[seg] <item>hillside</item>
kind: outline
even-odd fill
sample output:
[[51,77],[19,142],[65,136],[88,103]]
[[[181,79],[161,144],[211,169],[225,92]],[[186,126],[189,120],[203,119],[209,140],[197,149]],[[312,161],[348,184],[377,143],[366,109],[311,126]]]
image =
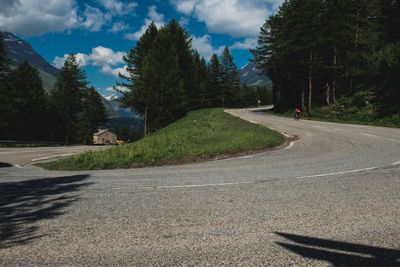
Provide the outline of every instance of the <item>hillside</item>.
[[32,65],[36,67],[39,71],[41,77],[43,81],[43,84],[46,90],[50,90],[53,86],[56,80],[59,70],[50,64],[41,56],[34,50],[30,44],[11,33],[7,32],[3,32],[5,47],[8,55],[11,60],[12,65],[16,66],[26,60]]

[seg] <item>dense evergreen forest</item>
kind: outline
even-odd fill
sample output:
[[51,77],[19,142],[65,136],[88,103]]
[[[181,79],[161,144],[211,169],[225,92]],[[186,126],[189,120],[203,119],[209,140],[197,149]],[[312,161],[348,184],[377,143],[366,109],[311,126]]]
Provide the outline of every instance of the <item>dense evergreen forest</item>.
[[102,103],[101,97],[94,88],[88,87],[85,74],[79,67],[74,54],[68,57],[60,71],[54,88],[48,93],[44,90],[38,70],[32,66],[26,61],[15,68],[11,66],[4,47],[3,38],[0,31],[0,140],[61,142],[69,144],[79,143],[88,144],[92,142],[93,133],[98,127],[106,122],[107,118],[105,109]]
[[120,85],[130,90],[123,92],[122,102],[126,107],[130,107],[143,115],[145,135],[169,124],[184,116],[188,111],[205,108],[218,107],[232,107],[255,106],[260,99],[262,103],[268,102],[268,92],[261,88],[249,88],[245,86],[240,86],[239,73],[227,46],[219,58],[215,53],[208,64],[196,51],[192,49],[190,34],[174,20],[165,25],[158,30],[154,23],[149,26],[144,34],[124,59],[128,67],[129,76],[120,76],[126,81]]
[[261,30],[258,41],[259,45],[253,52],[257,63],[273,81],[273,95],[276,111],[280,112],[294,109],[296,105],[311,114],[316,107],[337,105],[337,103],[346,104],[355,108],[362,108],[366,105],[370,106],[370,112],[377,117],[399,114],[400,110],[400,0],[289,0],[284,2],[277,14],[268,18]]

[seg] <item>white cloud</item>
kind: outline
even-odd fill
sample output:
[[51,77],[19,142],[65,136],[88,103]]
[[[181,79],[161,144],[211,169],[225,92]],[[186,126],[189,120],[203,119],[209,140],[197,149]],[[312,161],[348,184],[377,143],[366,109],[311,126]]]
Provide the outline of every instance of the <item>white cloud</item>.
[[[83,67],[88,65],[100,67],[99,68],[101,72],[109,75],[113,75],[119,77],[119,73],[124,75],[128,75],[126,68],[126,66],[120,66],[124,63],[123,60],[124,52],[114,52],[112,49],[101,46],[96,46],[98,47],[93,48],[91,53],[87,54],[79,53],[75,55],[80,66]],[[53,65],[58,68],[61,68],[67,58],[68,54],[66,54],[62,57],[56,57],[53,61]]]
[[178,11],[186,15],[190,15],[193,11],[195,7],[195,5],[200,1],[198,0],[171,0],[170,2],[176,7],[177,11]]
[[94,65],[98,66],[111,65],[115,65],[123,63],[123,56],[126,54],[123,52],[114,52],[112,49],[101,46],[98,46],[94,48],[93,47],[92,52],[89,56],[89,58]]
[[75,0],[4,0],[0,1],[0,29],[28,36],[40,35],[49,32],[61,32],[79,27],[82,19],[78,15],[77,5]]
[[[88,63],[88,57],[86,54],[80,53],[76,53],[78,54],[75,54],[76,59],[80,67],[83,67],[87,65]],[[68,54],[66,54],[62,57],[58,57],[57,55],[53,61],[53,65],[57,68],[61,68],[63,65],[65,61],[68,56]]]
[[109,65],[105,65],[100,68],[101,72],[105,74],[114,75],[115,77],[119,77],[119,74],[121,74],[125,76],[128,76],[129,74],[126,68],[126,66],[115,68],[113,68]]
[[144,23],[138,31],[133,33],[129,33],[125,35],[125,38],[129,40],[139,40],[146,30],[153,21],[158,28],[164,25],[165,23],[163,14],[159,14],[156,9],[156,6],[150,6],[148,11],[147,18],[146,18]]
[[271,15],[283,2],[283,0],[171,0],[170,2],[174,5],[177,11],[187,15],[191,15],[195,17],[200,21],[203,21],[211,33],[225,33],[235,37],[253,37],[258,35],[261,27],[269,15]]
[[238,42],[238,41],[233,44],[230,48],[232,49],[245,50],[252,49],[256,48],[258,43],[257,42],[257,38],[247,38],[242,42]]
[[198,37],[192,36],[192,48],[197,50],[201,56],[205,58],[206,60],[210,60],[211,56],[214,54],[221,54],[224,48],[223,46],[222,46],[218,48],[214,48],[212,45],[212,41],[210,36],[206,34],[200,37]]
[[109,31],[109,32],[116,33],[126,30],[130,27],[129,26],[123,22],[117,22],[113,23],[111,30],[110,28]]
[[111,20],[111,15],[109,14],[104,14],[97,8],[92,7],[88,5],[87,4],[84,13],[84,21],[82,22],[82,26],[87,29],[94,32],[100,31],[102,27],[107,21]]
[[121,1],[117,0],[99,0],[100,4],[102,5],[109,11],[114,15],[120,15],[118,16],[126,15],[133,12],[138,5],[136,2],[125,3]]

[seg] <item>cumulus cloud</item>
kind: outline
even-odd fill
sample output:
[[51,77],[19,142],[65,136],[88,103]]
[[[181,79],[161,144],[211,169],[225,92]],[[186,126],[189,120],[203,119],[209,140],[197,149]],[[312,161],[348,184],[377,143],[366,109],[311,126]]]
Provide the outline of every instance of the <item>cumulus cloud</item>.
[[79,27],[82,20],[79,16],[77,6],[75,0],[43,0],[39,1],[35,0],[7,0],[5,1],[0,1],[0,28],[4,30],[27,36],[31,36],[40,35],[49,32],[61,32]]
[[[121,66],[123,63],[123,56],[126,54],[123,52],[116,52],[109,48],[98,46],[93,48],[90,54],[79,53],[75,55],[79,64],[82,67],[89,65],[99,67],[100,71],[105,74],[112,75],[119,77],[119,73],[126,75],[128,74],[125,66]],[[62,57],[56,57],[53,61],[53,65],[58,68],[61,68],[67,58],[68,54],[66,54]]]
[[240,42],[238,41],[233,44],[230,48],[232,49],[245,50],[252,49],[256,48],[258,43],[257,42],[257,38],[246,38],[244,41]]
[[210,32],[215,33],[225,33],[235,37],[250,37],[257,36],[261,27],[268,16],[272,14],[283,2],[283,0],[171,0],[170,2],[174,5],[177,11],[187,15],[191,15],[195,17],[200,21],[205,23]]
[[92,7],[88,5],[87,4],[84,13],[84,21],[82,22],[82,26],[87,29],[94,32],[100,31],[104,24],[106,24],[110,19],[111,21],[111,15],[109,14],[104,14],[97,8]]
[[118,15],[120,16],[128,14],[133,12],[138,5],[136,2],[125,3],[121,1],[117,0],[99,0],[100,4],[103,6],[110,12],[114,15]]
[[[78,53],[76,54],[75,55],[76,59],[80,67],[83,67],[87,65],[88,63],[88,55],[82,53]],[[53,65],[57,68],[61,68],[63,65],[65,61],[68,56],[68,54],[66,54],[62,57],[58,57],[57,55],[53,61]]]
[[213,47],[211,37],[207,34],[200,37],[192,36],[192,48],[197,50],[201,56],[205,58],[206,60],[210,60],[211,56],[214,54],[221,54],[224,48],[223,46],[216,48]]
[[157,12],[157,10],[156,6],[150,6],[148,10],[147,18],[145,19],[144,23],[138,31],[133,33],[129,33],[125,35],[125,38],[129,40],[139,40],[140,38],[145,32],[149,25],[153,22],[155,23],[155,24],[158,28],[164,25],[165,23],[164,19],[164,15]]
[[116,33],[123,31],[128,29],[130,27],[125,23],[120,21],[118,22],[113,23],[111,30],[110,28],[109,31],[109,32]]

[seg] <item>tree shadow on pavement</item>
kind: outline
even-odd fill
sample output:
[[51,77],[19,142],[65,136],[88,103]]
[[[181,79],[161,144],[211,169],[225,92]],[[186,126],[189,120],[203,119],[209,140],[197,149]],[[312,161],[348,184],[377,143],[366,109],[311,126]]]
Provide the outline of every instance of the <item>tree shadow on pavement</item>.
[[88,186],[93,183],[84,182],[90,175],[75,175],[53,178],[48,178],[34,179],[18,182],[8,182],[0,183],[0,249],[20,245],[24,245],[35,239],[42,237],[38,232],[38,228],[37,224],[39,221],[51,219],[64,214],[66,208],[79,199],[75,193],[82,188]]
[[398,250],[363,245],[330,240],[297,235],[285,233],[276,232],[274,233],[291,241],[290,243],[282,242],[275,242],[280,246],[301,256],[307,258],[329,262],[334,266],[341,267],[366,266],[400,266],[400,251]]

